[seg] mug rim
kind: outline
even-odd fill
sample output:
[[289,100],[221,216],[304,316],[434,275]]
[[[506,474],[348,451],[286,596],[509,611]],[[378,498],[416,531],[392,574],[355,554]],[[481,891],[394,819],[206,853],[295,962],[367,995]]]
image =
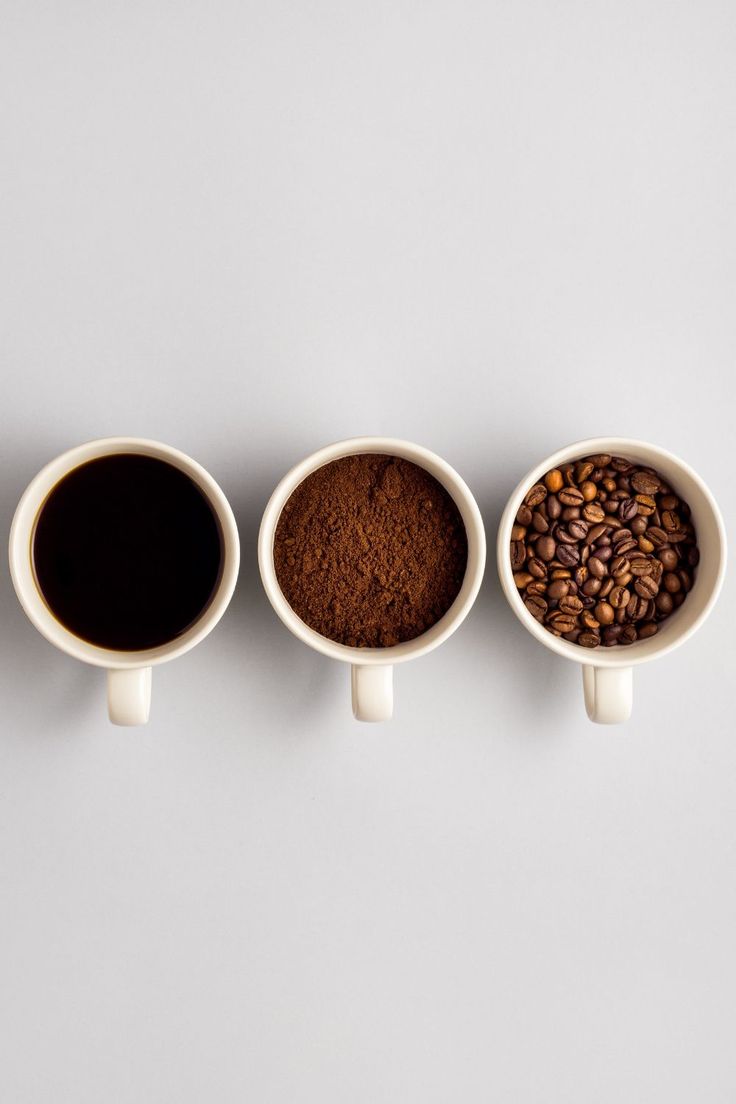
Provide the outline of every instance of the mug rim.
[[[71,448],[52,459],[35,475],[24,491],[16,507],[9,534],[9,562],[11,576],[18,600],[31,623],[51,643],[74,658],[94,666],[111,669],[133,669],[161,664],[184,654],[204,639],[221,619],[233,595],[238,575],[240,554],[237,524],[231,507],[223,491],[208,471],[184,452],[162,442],[147,438],[117,436],[93,439]],[[32,564],[32,539],[36,520],[50,492],[62,478],[85,463],[100,457],[122,453],[147,455],[170,463],[192,479],[206,498],[220,525],[223,545],[221,574],[215,590],[208,604],[192,625],[178,637],[154,648],[131,651],[108,649],[85,640],[66,628],[52,613],[38,586]]]
[[[496,548],[499,579],[509,605],[524,627],[541,643],[560,656],[587,666],[622,668],[634,666],[663,656],[681,645],[697,631],[710,613],[718,597],[725,575],[727,552],[725,524],[714,496],[704,481],[693,468],[667,449],[639,439],[618,437],[596,437],[574,442],[559,449],[532,467],[519,482],[507,500],[498,529]],[[626,646],[588,649],[557,637],[545,629],[525,608],[514,580],[508,550],[516,514],[526,493],[546,472],[562,464],[589,454],[617,451],[626,456],[628,451],[653,454],[666,464],[676,467],[695,483],[710,508],[718,535],[718,566],[711,590],[695,620],[670,640],[659,642],[655,637]]]
[[[293,635],[315,650],[331,658],[356,665],[387,666],[417,658],[431,651],[447,640],[465,620],[477,597],[483,579],[486,557],[485,529],[479,507],[467,484],[452,466],[439,456],[424,447],[403,439],[377,436],[361,436],[342,440],[322,447],[304,458],[287,471],[271,494],[262,517],[258,538],[258,564],[264,590],[276,614]],[[333,460],[362,453],[384,453],[414,462],[435,477],[452,497],[461,515],[468,539],[468,562],[460,591],[443,617],[423,633],[411,640],[383,648],[359,648],[340,644],[318,633],[299,618],[287,601],[278,583],[273,558],[273,545],[277,524],[283,508],[293,492],[306,477]]]

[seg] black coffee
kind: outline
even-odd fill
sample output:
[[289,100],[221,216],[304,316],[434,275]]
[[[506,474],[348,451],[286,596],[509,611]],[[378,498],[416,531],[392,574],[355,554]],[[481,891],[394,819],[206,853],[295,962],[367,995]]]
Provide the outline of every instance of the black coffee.
[[116,650],[140,650],[159,646],[180,636],[204,612],[218,584],[223,554],[220,526],[206,498],[186,474],[164,461],[144,455],[118,454],[92,460],[71,471],[51,490],[38,517],[32,543],[33,562],[38,585],[54,616],[71,632],[92,644]]

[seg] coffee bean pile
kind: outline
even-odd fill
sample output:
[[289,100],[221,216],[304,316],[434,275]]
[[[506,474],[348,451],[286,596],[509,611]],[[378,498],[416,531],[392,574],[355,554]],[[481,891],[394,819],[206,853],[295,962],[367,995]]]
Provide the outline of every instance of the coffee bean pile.
[[528,491],[518,511],[512,531],[510,550],[514,579],[527,610],[552,634],[587,648],[628,644],[656,635],[660,623],[679,607],[692,587],[699,556],[690,508],[655,471],[617,456],[598,454],[553,469]]

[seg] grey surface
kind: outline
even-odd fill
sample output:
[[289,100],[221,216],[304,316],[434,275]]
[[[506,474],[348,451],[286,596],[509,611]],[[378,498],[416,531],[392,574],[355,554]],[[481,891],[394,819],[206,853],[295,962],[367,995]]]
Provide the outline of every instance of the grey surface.
[[0,1052],[4,1100],[17,1104],[313,1104],[549,1104],[725,1104],[734,1100],[736,751],[733,735],[733,585],[730,578],[711,620],[683,650],[636,673],[635,718],[622,730],[592,727],[584,717],[578,672],[526,636],[506,606],[490,561],[482,594],[465,627],[437,652],[398,671],[396,720],[380,728],[350,720],[347,672],[294,641],[273,615],[257,580],[254,538],[268,493],[290,464],[326,442],[359,433],[406,436],[446,456],[475,490],[492,541],[505,497],[526,468],[563,443],[597,433],[641,436],[678,452],[702,474],[733,519],[735,8],[725,3],[110,3],[2,4],[2,511],[6,526],[25,484],[48,458],[86,438],[117,433],[154,436],[188,451],[219,479],[236,509],[245,557],[236,599],[218,630],[192,654],[155,672],[153,720],[147,730],[115,730],[105,722],[103,676],[53,651],[25,620],[2,570],[2,737],[0,741]]

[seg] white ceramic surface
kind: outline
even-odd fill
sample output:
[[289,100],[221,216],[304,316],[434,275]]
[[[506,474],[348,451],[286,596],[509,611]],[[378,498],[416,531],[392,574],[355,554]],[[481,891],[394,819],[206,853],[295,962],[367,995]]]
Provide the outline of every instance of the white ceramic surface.
[[[356,720],[381,721],[391,718],[393,706],[392,671],[394,664],[417,658],[442,644],[460,625],[472,607],[482,582],[486,552],[485,534],[481,514],[470,490],[456,471],[440,457],[421,446],[399,439],[376,437],[359,437],[329,445],[310,455],[290,470],[278,484],[265,509],[259,533],[258,558],[262,581],[272,606],[287,628],[309,646],[332,658],[351,664],[352,707]],[[447,490],[458,506],[468,537],[468,561],[462,587],[450,609],[437,623],[419,637],[388,648],[352,648],[327,639],[308,626],[297,616],[284,597],[278,584],[273,559],[274,534],[282,508],[298,485],[313,471],[338,458],[361,453],[383,453],[407,459],[429,471]]]
[[[585,705],[590,719],[598,723],[611,724],[626,721],[631,714],[633,688],[632,667],[664,655],[687,640],[702,624],[714,605],[722,584],[726,563],[726,534],[720,511],[713,496],[701,478],[684,462],[666,450],[646,442],[615,437],[603,437],[576,442],[561,449],[541,461],[523,477],[508,500],[498,531],[497,554],[499,577],[509,604],[526,629],[547,647],[561,656],[582,664]],[[701,556],[692,590],[685,601],[661,626],[655,636],[628,646],[601,647],[589,650],[555,636],[544,628],[526,609],[514,582],[509,553],[511,533],[516,514],[528,490],[550,470],[566,462],[596,453],[619,455],[657,470],[690,506]]]
[[[47,464],[30,483],[18,503],[10,530],[9,547],[10,571],[18,598],[31,622],[56,647],[81,661],[108,669],[108,703],[110,720],[115,724],[134,725],[146,723],[149,717],[152,666],[172,660],[190,650],[212,631],[229,604],[237,579],[239,563],[239,540],[235,519],[226,497],[211,475],[195,461],[178,450],[156,441],[130,437],[111,437],[87,442],[64,453]],[[199,618],[185,633],[168,643],[155,648],[138,651],[118,651],[99,647],[73,634],[53,616],[37,585],[32,563],[32,539],[36,519],[49,492],[69,471],[92,459],[122,452],[147,455],[166,461],[186,473],[206,496],[219,521],[223,542],[223,562],[220,580],[215,594]]]

